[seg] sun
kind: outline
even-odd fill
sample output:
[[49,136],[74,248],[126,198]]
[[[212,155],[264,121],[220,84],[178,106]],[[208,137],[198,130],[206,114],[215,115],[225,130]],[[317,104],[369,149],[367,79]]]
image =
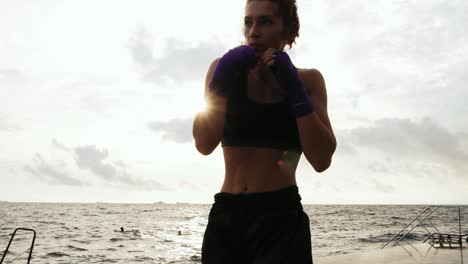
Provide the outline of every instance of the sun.
[[183,102],[180,102],[184,104],[183,111],[187,114],[192,114],[200,112],[204,112],[207,108],[207,103],[204,97],[204,93],[202,89],[201,91],[192,91],[188,93],[183,96]]

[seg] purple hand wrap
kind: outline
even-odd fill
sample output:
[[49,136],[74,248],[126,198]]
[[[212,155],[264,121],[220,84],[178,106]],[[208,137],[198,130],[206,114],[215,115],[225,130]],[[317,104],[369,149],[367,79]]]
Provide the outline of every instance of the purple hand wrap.
[[209,84],[209,91],[222,96],[229,96],[230,92],[235,88],[238,84],[239,78],[244,71],[249,67],[254,65],[257,60],[254,48],[244,45],[243,45],[230,50],[225,54],[222,57],[219,61],[214,71],[213,76]]
[[274,65],[272,66],[272,70],[278,81],[281,87],[286,90],[288,97],[288,101],[291,107],[293,114],[298,118],[304,116],[313,112],[314,110],[312,104],[311,104],[302,79],[290,59],[286,52],[279,51],[275,51],[274,54],[276,56]]

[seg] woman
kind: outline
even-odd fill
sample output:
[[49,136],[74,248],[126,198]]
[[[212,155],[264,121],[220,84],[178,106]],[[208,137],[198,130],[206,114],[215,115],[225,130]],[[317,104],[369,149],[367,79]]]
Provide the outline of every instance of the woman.
[[287,44],[290,48],[298,36],[299,24],[295,0],[247,0],[245,10],[244,33],[246,44],[232,49],[211,64],[206,77],[205,97],[208,105],[206,111],[197,114],[193,126],[193,134],[197,150],[204,155],[209,155],[221,141],[225,163],[225,177],[220,192],[215,194],[203,240],[202,251],[202,263],[257,263],[312,263],[311,237],[309,227],[309,219],[303,209],[295,177],[295,171],[302,152],[316,172],[322,172],[329,167],[337,145],[328,116],[326,90],[323,78],[319,71],[314,69],[296,69],[287,54],[283,50]]

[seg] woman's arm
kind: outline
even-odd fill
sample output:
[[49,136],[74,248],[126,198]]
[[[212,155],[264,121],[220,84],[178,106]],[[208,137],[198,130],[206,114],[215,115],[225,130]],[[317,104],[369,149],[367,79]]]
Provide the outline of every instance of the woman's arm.
[[196,147],[199,152],[204,155],[208,155],[212,153],[221,140],[224,128],[226,107],[227,101],[226,97],[219,96],[209,91],[209,84],[219,59],[212,62],[208,70],[205,80],[205,99],[207,103],[207,108],[202,112],[197,113],[193,125],[193,129],[192,131]]
[[221,58],[216,60],[210,65],[205,81],[205,98],[207,102],[207,108],[205,112],[198,113],[194,121],[193,130],[193,134],[197,150],[204,155],[209,155],[214,150],[221,140],[224,130],[226,108],[227,106],[227,100],[233,91],[234,87],[238,84],[239,78],[244,70],[254,65],[257,61],[255,50],[250,46],[242,45],[229,50]]
[[318,172],[323,172],[330,166],[332,158],[337,146],[336,139],[330,123],[327,111],[327,96],[325,82],[321,73],[317,69],[303,71],[302,77],[304,81],[305,87],[308,92],[310,101],[315,111],[311,113],[296,119],[301,143],[302,149],[307,160],[314,168]]

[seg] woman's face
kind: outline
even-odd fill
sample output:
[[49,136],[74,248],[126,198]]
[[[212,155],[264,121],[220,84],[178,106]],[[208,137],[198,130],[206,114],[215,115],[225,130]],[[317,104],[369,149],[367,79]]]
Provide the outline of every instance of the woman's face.
[[258,55],[261,55],[267,48],[271,48],[282,51],[286,42],[285,35],[285,29],[282,18],[278,14],[278,8],[277,4],[267,0],[255,0],[247,3],[245,8],[244,29],[244,36],[247,44],[255,49]]

